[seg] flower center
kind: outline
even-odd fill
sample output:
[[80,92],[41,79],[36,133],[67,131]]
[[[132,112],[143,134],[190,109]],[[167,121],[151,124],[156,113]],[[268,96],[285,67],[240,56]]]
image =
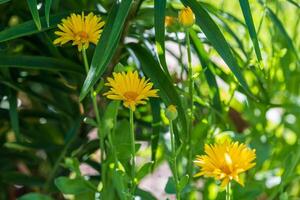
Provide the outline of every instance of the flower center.
[[88,34],[84,31],[80,31],[82,32],[78,32],[76,35],[76,38],[79,40],[84,40],[88,39]]
[[131,101],[135,101],[138,96],[139,95],[135,92],[129,91],[127,92],[125,92],[124,95],[127,100]]

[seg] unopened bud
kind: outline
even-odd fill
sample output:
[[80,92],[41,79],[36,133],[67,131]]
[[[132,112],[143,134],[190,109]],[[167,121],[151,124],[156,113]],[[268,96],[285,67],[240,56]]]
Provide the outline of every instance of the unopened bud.
[[186,28],[188,28],[194,25],[195,21],[195,16],[191,8],[190,7],[186,7],[184,8],[179,12],[178,19],[179,23]]
[[169,105],[166,110],[166,115],[169,120],[175,120],[177,118],[178,114],[176,107],[177,106],[171,105]]

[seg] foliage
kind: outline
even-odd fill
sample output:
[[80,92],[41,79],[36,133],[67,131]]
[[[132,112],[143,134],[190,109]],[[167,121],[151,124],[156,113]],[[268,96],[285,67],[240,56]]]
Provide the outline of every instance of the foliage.
[[[134,193],[142,199],[165,199],[174,196],[177,189],[183,199],[225,199],[225,192],[218,181],[202,177],[192,178],[200,169],[189,165],[189,158],[204,154],[204,145],[227,138],[244,143],[256,150],[256,166],[244,174],[245,187],[232,182],[232,194],[234,199],[297,199],[300,195],[300,137],[299,87],[300,73],[300,24],[300,2],[296,0],[241,0],[237,1],[223,0],[212,1],[204,0],[80,0],[0,0],[0,195],[0,199],[122,199],[130,199],[131,161],[131,135],[128,109],[118,102],[106,99],[103,95],[109,89],[103,85],[113,72],[136,70],[151,81],[159,92],[160,98],[152,98],[147,104],[138,106],[134,114],[136,160]],[[82,10],[86,14],[90,12],[100,15],[105,22],[104,30],[97,45],[90,45],[86,52],[90,64],[88,74],[85,71],[83,54],[70,44],[56,46],[52,43],[57,37],[54,33],[62,19],[73,13],[81,14]],[[196,23],[192,28],[184,29],[176,20],[179,11],[184,6],[190,6],[195,15]],[[172,104],[176,106],[178,117],[171,121],[174,129],[176,153],[171,148],[169,123],[164,110]],[[171,174],[174,170],[174,154],[177,158],[178,184],[173,176],[165,177],[165,182],[161,183],[153,175],[166,164],[168,170],[160,173]],[[190,36],[193,73],[189,74],[186,34]],[[159,185],[160,191],[145,189],[145,179]],[[165,27],[165,17],[174,17],[174,21]],[[95,112],[93,98],[99,109],[99,113]],[[193,79],[191,87],[189,77]],[[96,128],[100,133],[98,138]],[[191,112],[194,116],[191,121]]]

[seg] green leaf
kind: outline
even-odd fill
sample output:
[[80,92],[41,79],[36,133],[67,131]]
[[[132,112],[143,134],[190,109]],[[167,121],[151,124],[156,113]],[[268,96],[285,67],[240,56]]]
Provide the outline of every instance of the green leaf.
[[201,63],[207,81],[209,85],[214,96],[213,101],[213,105],[215,109],[222,112],[222,109],[220,97],[219,90],[215,76],[210,68],[211,67],[211,63],[207,54],[202,43],[199,38],[198,38],[196,33],[194,30],[190,30],[190,33],[192,44],[194,47]]
[[114,128],[116,121],[117,116],[118,114],[118,110],[120,105],[120,101],[114,101],[110,102],[105,111],[105,113],[103,117],[102,124],[101,128],[102,128],[103,133],[104,137],[109,134],[111,134],[111,130]]
[[36,26],[39,29],[37,30],[41,30],[41,23],[38,10],[37,7],[37,1],[35,0],[27,0],[28,5],[34,21]]
[[172,83],[167,77],[160,67],[158,62],[157,62],[149,51],[139,44],[136,44],[132,43],[128,45],[132,52],[138,60],[145,75],[149,77],[150,79],[159,90],[159,94],[162,98],[164,101],[166,105],[168,105],[172,104],[176,106],[179,114],[178,116],[182,130],[181,133],[186,133],[187,127],[187,125],[185,111],[180,100],[180,98],[175,88]]
[[37,193],[28,193],[30,194],[26,194],[17,199],[18,200],[52,200],[52,198],[46,195],[41,194]]
[[39,56],[25,56],[21,55],[21,56],[0,55],[0,69],[3,68],[13,68],[34,69],[38,70],[57,71],[63,71],[77,73],[84,73],[84,69],[81,66],[66,59],[60,58],[59,59],[55,58]]
[[123,120],[117,124],[115,133],[114,142],[117,154],[118,159],[120,159],[124,165],[130,159],[131,155],[131,144],[129,128],[129,123],[127,120]]
[[186,175],[182,177],[179,182],[178,187],[179,192],[181,192],[185,187],[188,183],[189,181],[189,177],[190,176]]
[[293,0],[287,0],[287,1],[298,8],[300,8],[300,3],[298,3]]
[[262,61],[262,58],[259,45],[258,39],[256,31],[253,20],[250,7],[249,2],[248,0],[239,0],[240,6],[242,10],[244,18],[245,18],[246,25],[247,25],[250,36],[251,39],[254,46],[255,51],[257,58],[259,62]]
[[200,27],[207,38],[216,50],[220,55],[231,70],[243,88],[248,94],[251,94],[251,92],[248,85],[241,72],[238,64],[235,58],[232,53],[231,49],[220,30],[216,24],[207,12],[201,5],[200,3],[195,0],[182,0],[183,3],[187,6],[191,7],[191,8],[195,14],[196,18],[196,22]]
[[52,4],[52,0],[45,0],[45,15],[47,26],[48,28],[50,25],[49,18],[51,6]]
[[176,187],[175,182],[173,177],[169,177],[168,180],[168,181],[165,187],[165,192],[168,194],[176,194]]
[[278,29],[281,34],[287,43],[289,49],[295,56],[298,62],[300,62],[300,58],[298,54],[298,52],[295,47],[293,43],[293,41],[290,36],[289,36],[282,23],[279,19],[270,8],[266,7],[267,14],[273,23]]
[[36,28],[35,24],[33,20],[28,21],[17,25],[4,30],[0,32],[0,42],[8,41],[14,39],[21,37],[30,35],[48,30],[55,27],[61,20],[63,18],[69,14],[70,13],[65,13],[61,14],[50,16],[50,23],[48,28],[46,22],[45,16],[41,18],[41,23],[42,27],[41,30],[36,29]]
[[142,190],[143,189],[137,188],[135,192],[135,195],[140,197],[141,199],[146,200],[157,200],[150,192]]
[[138,183],[144,176],[145,176],[150,173],[151,169],[153,165],[153,162],[149,162],[145,164],[138,170],[138,172],[136,173],[136,177]]
[[166,0],[155,0],[154,3],[154,9],[155,15],[154,13],[155,22],[154,26],[155,30],[155,34],[156,46],[160,63],[161,64],[163,68],[165,73],[169,76],[169,72],[167,66],[165,55],[165,16]]
[[95,191],[96,192],[88,183],[88,181],[83,180],[85,179],[79,178],[71,179],[67,177],[60,177],[55,179],[55,184],[60,191],[65,194],[71,194],[75,195],[87,192]]
[[107,19],[108,19],[104,28],[103,33],[97,45],[92,59],[91,66],[80,93],[80,101],[82,101],[89,91],[105,71],[110,61],[113,57],[118,45],[125,21],[129,12],[131,6],[132,0],[124,0],[120,3],[116,3],[112,9]]
[[153,163],[153,168],[155,165],[156,159],[156,155],[159,141],[159,137],[161,130],[161,126],[160,121],[161,123],[160,106],[160,100],[156,98],[151,98],[153,99],[150,99],[151,108],[152,118],[152,127],[151,146],[151,159]]

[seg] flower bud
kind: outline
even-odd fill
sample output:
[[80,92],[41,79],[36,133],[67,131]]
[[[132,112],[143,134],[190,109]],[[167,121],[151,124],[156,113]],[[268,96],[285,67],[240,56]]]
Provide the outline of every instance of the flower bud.
[[195,22],[195,16],[191,8],[190,7],[186,7],[184,8],[179,12],[178,19],[179,23],[186,28],[192,27]]
[[165,19],[165,27],[171,27],[175,22],[175,18],[171,16],[166,16]]
[[178,114],[176,107],[177,106],[171,105],[169,105],[166,110],[166,116],[171,122],[171,120],[175,120],[177,118]]

